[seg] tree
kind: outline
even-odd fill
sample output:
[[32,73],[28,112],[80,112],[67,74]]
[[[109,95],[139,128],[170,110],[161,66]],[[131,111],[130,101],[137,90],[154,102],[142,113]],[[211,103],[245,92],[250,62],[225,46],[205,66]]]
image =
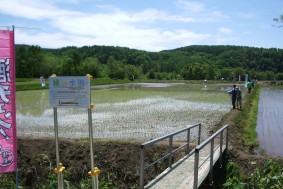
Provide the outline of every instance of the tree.
[[53,74],[58,74],[59,72],[60,63],[59,58],[54,55],[51,53],[44,53],[42,61],[42,65],[40,69],[40,75],[45,77],[49,76]]
[[125,73],[128,79],[130,80],[134,80],[139,78],[139,70],[134,65],[130,65],[129,64],[125,65]]
[[[76,47],[66,47],[58,49],[44,49],[37,46],[20,45],[16,45],[16,73],[17,78],[35,78],[41,76],[48,76],[53,73],[63,76],[72,76],[90,74],[97,78],[109,77],[110,78],[127,78],[131,79],[135,74],[135,78],[148,76],[149,78],[172,79],[212,79],[219,78],[231,79],[235,76],[242,75],[247,72],[251,75],[262,73],[262,78],[270,78],[271,72],[276,75],[283,72],[283,49],[271,48],[270,49],[262,48],[235,46],[207,46],[197,45],[158,52],[149,52],[126,48],[106,46],[85,46],[80,48]],[[283,26],[283,15],[276,20],[279,24]],[[267,75],[263,72],[270,71]]]
[[111,55],[108,59],[107,64],[110,71],[110,73],[109,77],[115,79],[124,79],[125,77],[124,63],[122,61],[118,61],[112,56]]
[[27,60],[26,57],[28,57],[28,48],[25,46],[18,46],[16,49],[16,77],[19,78],[25,78],[30,77],[29,70],[29,68],[27,64]]
[[273,21],[275,21],[277,23],[277,27],[283,27],[283,14],[278,18],[274,18]]
[[235,68],[233,72],[233,76],[234,75],[236,80],[240,79],[239,78],[240,75],[241,77],[241,79],[244,80],[245,74],[245,70],[243,68],[239,67],[237,68]]
[[97,58],[86,58],[86,59],[82,61],[81,66],[80,75],[83,75],[90,74],[94,77],[98,77],[100,76],[99,63]]

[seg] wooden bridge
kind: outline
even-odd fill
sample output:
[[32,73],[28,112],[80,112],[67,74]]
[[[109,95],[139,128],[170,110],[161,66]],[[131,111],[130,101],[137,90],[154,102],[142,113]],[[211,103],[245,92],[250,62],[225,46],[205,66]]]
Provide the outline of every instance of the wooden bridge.
[[[162,188],[171,189],[196,189],[202,184],[204,180],[208,177],[211,183],[213,178],[213,167],[215,163],[219,160],[221,165],[222,161],[223,153],[227,151],[228,147],[228,125],[226,125],[204,141],[201,143],[201,124],[195,124],[197,125],[190,126],[186,128],[162,137],[153,140],[148,142],[141,145],[140,175],[140,189],[158,189]],[[160,158],[154,162],[152,162],[145,166],[145,149],[157,143],[169,139],[168,150],[168,154]],[[145,175],[147,170],[164,159],[168,159],[168,168],[165,170],[153,180],[145,185],[144,182]],[[187,133],[187,142],[173,151],[173,138],[185,132]],[[180,150],[186,146],[187,154],[183,158],[172,164],[172,157],[176,152]],[[197,145],[192,151],[188,151],[190,143],[196,142],[197,141]],[[197,136],[191,139],[191,131],[196,128],[198,129]]]

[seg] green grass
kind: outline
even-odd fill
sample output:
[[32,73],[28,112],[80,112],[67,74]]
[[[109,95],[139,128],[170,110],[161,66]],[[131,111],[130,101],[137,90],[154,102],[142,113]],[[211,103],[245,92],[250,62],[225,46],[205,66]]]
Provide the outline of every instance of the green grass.
[[227,170],[226,182],[223,185],[222,189],[265,189],[269,188],[274,189],[282,189],[283,185],[283,178],[282,176],[283,172],[283,168],[281,164],[273,161],[274,160],[269,159],[267,160],[266,160],[262,169],[256,168],[251,176],[250,176],[246,179],[244,179],[243,175],[240,171],[238,165],[232,162],[229,162],[226,168]]
[[261,86],[257,85],[251,90],[253,90],[251,94],[246,94],[247,102],[244,104],[242,112],[237,115],[234,120],[240,128],[244,129],[243,130],[242,140],[244,141],[246,145],[251,146],[258,146],[257,136],[256,129],[257,124],[258,104],[260,92],[260,87]]
[[[21,78],[17,78],[16,81],[16,91],[34,90],[47,89],[49,88],[49,85],[48,78],[45,79],[46,85],[45,87],[42,87],[39,79]],[[96,78],[92,80],[91,81],[91,85],[98,85],[115,84],[120,84],[132,82],[133,81],[127,80],[115,80],[108,78]]]
[[[91,86],[98,85],[116,84],[135,83],[179,83],[198,84],[204,84],[203,80],[155,80],[150,80],[142,78],[141,79],[137,79],[133,81],[127,79],[121,80],[121,79],[101,78],[95,78],[91,80]],[[18,91],[33,90],[48,89],[49,85],[48,78],[45,78],[46,86],[42,88],[39,78],[16,78],[16,90]],[[219,81],[215,81],[211,80],[206,83],[206,84],[219,83]],[[223,84],[227,82],[222,82]]]
[[95,78],[91,80],[91,85],[100,85],[115,84],[121,84],[131,82],[131,81],[126,79],[124,80],[117,79],[103,78]]

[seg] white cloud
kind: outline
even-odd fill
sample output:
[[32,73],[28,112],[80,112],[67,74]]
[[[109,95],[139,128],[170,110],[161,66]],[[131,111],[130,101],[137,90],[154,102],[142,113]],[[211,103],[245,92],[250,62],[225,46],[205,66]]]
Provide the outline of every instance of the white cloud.
[[[63,9],[56,6],[57,2],[68,1],[64,0],[41,1],[33,0],[14,0],[5,2],[0,8],[0,13],[8,14],[12,14],[17,17],[21,17],[26,19],[46,21],[45,23],[49,25],[43,26],[39,33],[19,30],[16,33],[16,43],[23,44],[31,44],[49,48],[54,48],[66,46],[101,45],[107,45],[122,46],[153,51],[158,51],[170,48],[175,48],[188,45],[196,44],[210,37],[210,35],[205,33],[197,33],[185,28],[184,29],[174,28],[164,28],[159,24],[164,22],[172,24],[209,21],[209,19],[197,19],[189,15],[176,14],[170,14],[167,12],[152,8],[150,8],[134,12],[127,12],[113,6],[97,6],[102,12],[87,12],[71,11],[65,8]],[[205,12],[205,5],[195,1],[191,4],[183,0],[179,0],[178,3],[183,5],[187,10],[189,9],[195,12]],[[222,13],[215,11],[208,13],[210,19],[222,17]],[[7,10],[12,7],[19,7],[13,13]],[[48,33],[50,25],[53,28],[54,33]],[[78,0],[73,0],[72,3],[78,3]]]
[[223,28],[219,28],[218,31],[223,34],[229,34],[233,32],[230,28],[222,27]]
[[152,51],[158,51],[168,49],[168,47],[175,48],[183,46],[191,45],[196,44],[200,42],[205,39],[211,36],[207,34],[198,34],[190,31],[184,30],[167,31],[163,31],[156,29],[147,29],[142,31],[138,30],[134,32],[125,30],[124,32],[119,32],[114,35],[104,36],[102,35],[94,38],[92,37],[80,35],[69,35],[67,36],[61,33],[50,34],[41,32],[41,33],[34,35],[29,34],[18,29],[16,32],[16,44],[23,44],[38,45],[42,47],[49,48],[55,48],[67,46],[79,46],[77,47],[88,45],[90,46],[95,45],[100,45],[119,46],[145,50]]
[[177,0],[176,3],[177,6],[182,10],[184,10],[183,13],[184,16],[191,18],[189,19],[199,23],[212,22],[217,22],[225,20],[229,18],[230,17],[226,15],[219,11],[217,7],[212,7],[208,6],[204,3],[198,1],[186,0]]
[[61,47],[68,46],[73,46],[77,44],[72,44],[73,42],[66,38],[64,34],[60,33],[55,33],[51,34],[40,32],[42,33],[33,34],[29,34],[24,31],[23,31],[20,29],[16,29],[15,32],[15,40],[16,44],[21,44],[38,45],[42,47],[49,48]]
[[240,40],[239,38],[235,37],[229,37],[231,38],[225,37],[217,37],[215,41],[217,45],[223,45],[232,44],[236,42],[239,42]]
[[194,12],[202,12],[206,10],[205,4],[201,3],[197,1],[191,1],[181,0],[177,0],[176,3],[179,8],[184,9],[187,11]]
[[1,2],[0,11],[0,13],[5,13],[3,14],[11,15],[16,17],[20,17],[34,20],[51,19],[55,19],[61,16],[75,16],[83,14],[79,12],[66,10],[58,8],[49,2],[44,1],[28,0],[12,0],[10,1],[5,1]]
[[237,15],[245,19],[253,19],[257,18],[257,14],[253,13],[241,13],[239,12],[235,14],[237,14]]

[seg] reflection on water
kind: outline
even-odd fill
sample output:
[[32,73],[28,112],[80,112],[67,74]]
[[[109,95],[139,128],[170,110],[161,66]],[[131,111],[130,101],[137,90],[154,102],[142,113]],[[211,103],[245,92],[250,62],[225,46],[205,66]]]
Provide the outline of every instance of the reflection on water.
[[[171,84],[139,84],[114,85],[93,87],[92,94],[92,101],[95,105],[92,115],[93,129],[95,138],[132,139],[141,139],[143,140],[155,138],[175,131],[189,125],[200,123],[208,129],[203,129],[204,132],[208,132],[210,127],[220,121],[222,117],[230,108],[230,97],[224,92],[219,90],[219,86],[206,84],[206,90],[202,90],[203,85]],[[53,127],[54,123],[53,114],[53,109],[49,108],[49,90],[39,90],[37,91],[27,91],[17,92],[17,124],[19,136],[54,136],[54,132]],[[60,108],[58,112],[59,136],[70,138],[77,138],[88,137],[88,122],[87,110],[83,109],[72,109]]]
[[47,90],[35,90],[31,91],[20,91],[16,93],[16,106],[17,114],[27,115],[38,116],[42,115],[45,110],[49,108],[49,91]]

